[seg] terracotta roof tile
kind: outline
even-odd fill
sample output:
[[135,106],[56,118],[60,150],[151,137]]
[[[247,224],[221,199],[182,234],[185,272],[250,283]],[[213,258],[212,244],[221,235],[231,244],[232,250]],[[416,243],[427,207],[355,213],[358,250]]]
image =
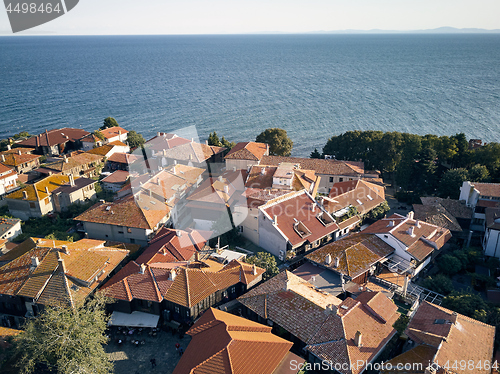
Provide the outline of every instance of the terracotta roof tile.
[[4,160],[6,160],[1,163],[7,166],[16,167],[22,164],[36,160],[40,158],[41,157],[40,155],[28,154],[22,154],[20,155],[16,153],[10,153],[4,155]]
[[5,197],[9,199],[24,200],[24,192],[27,192],[27,201],[40,201],[44,199],[49,196],[46,192],[45,188],[48,188],[49,194],[50,194],[59,187],[63,186],[64,184],[69,183],[69,177],[65,175],[58,174],[49,176],[37,182],[32,185],[28,185],[21,189],[11,193]]
[[350,206],[356,207],[360,215],[366,214],[374,208],[382,204],[385,200],[384,188],[362,180],[354,180],[334,184],[330,190],[329,199],[325,199],[324,202],[325,208],[331,213],[333,213]]
[[235,145],[228,153],[225,157],[225,159],[231,159],[252,160],[257,161],[261,160],[263,156],[268,155],[268,145],[264,143],[248,142],[240,142]]
[[314,170],[316,174],[333,175],[360,176],[364,174],[364,164],[361,162],[342,161],[329,159],[316,159],[292,157],[274,156],[264,156],[261,160],[260,164],[264,165],[277,166],[281,163],[291,163],[299,165],[301,169]]
[[130,175],[128,171],[118,170],[117,170],[113,172],[113,173],[106,177],[101,180],[101,182],[106,183],[116,183],[120,184],[121,183],[125,183],[128,179]]
[[107,128],[99,131],[108,139],[117,136],[121,134],[126,134],[129,132],[128,131],[119,126],[116,126],[114,127]]
[[17,144],[23,146],[32,147],[36,147],[38,143],[42,146],[63,144],[69,141],[73,141],[74,142],[91,133],[82,129],[72,128],[63,128],[59,129],[54,129],[22,141]]
[[471,184],[473,185],[476,190],[478,190],[481,196],[492,197],[500,197],[500,184],[498,183],[482,183],[472,182]]

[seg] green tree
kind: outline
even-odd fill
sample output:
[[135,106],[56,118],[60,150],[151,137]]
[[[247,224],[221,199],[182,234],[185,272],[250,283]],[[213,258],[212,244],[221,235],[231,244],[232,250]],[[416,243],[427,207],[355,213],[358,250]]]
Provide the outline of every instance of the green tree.
[[103,124],[100,128],[100,130],[102,130],[113,127],[118,127],[119,125],[115,118],[111,117],[108,117],[104,119]]
[[145,140],[141,134],[133,130],[128,132],[127,140],[127,144],[132,148],[136,148],[144,146]]
[[388,205],[387,201],[385,201],[373,209],[368,213],[368,217],[369,217],[376,220],[382,219],[390,209],[389,205]]
[[279,270],[277,266],[276,258],[268,252],[258,252],[257,255],[247,257],[246,262],[252,264],[254,264],[259,267],[267,270],[263,275],[263,280],[267,280],[267,279],[271,278],[279,273]]
[[484,322],[487,320],[488,310],[488,306],[483,299],[479,295],[468,292],[458,292],[456,291],[451,294],[447,296],[443,299],[442,306],[446,308],[450,309],[464,315],[478,320]]
[[257,136],[256,142],[265,143],[269,145],[269,151],[270,155],[281,156],[290,156],[293,146],[293,142],[288,136],[286,130],[278,128],[269,128],[264,131]]
[[95,136],[102,141],[106,140],[105,139],[105,137],[99,130],[95,130],[93,134]]
[[28,321],[23,332],[18,335],[14,341],[20,373],[35,373],[43,371],[47,368],[58,373],[86,373],[91,374],[96,373],[101,374],[113,372],[113,366],[102,346],[109,340],[105,335],[107,320],[104,308],[105,304],[105,298],[98,295],[86,303],[74,307],[66,306],[49,306],[36,318]]
[[439,258],[438,262],[438,266],[441,271],[445,274],[452,276],[452,275],[456,274],[462,270],[462,264],[460,260],[454,256],[449,254],[444,254]]
[[229,150],[233,148],[236,144],[235,142],[231,142],[226,139],[225,138],[223,135],[220,141],[223,147],[227,148],[227,150]]
[[490,179],[489,172],[486,166],[477,164],[473,166],[468,170],[468,180],[472,182],[489,182]]
[[453,284],[450,278],[442,274],[438,274],[433,277],[428,277],[424,280],[422,285],[424,287],[441,294],[446,295],[450,294],[454,289]]
[[223,146],[216,132],[214,130],[214,132],[209,134],[208,141],[208,145],[213,146],[221,147]]
[[468,170],[461,168],[458,169],[451,169],[445,172],[441,178],[439,183],[438,194],[442,197],[446,198],[449,197],[453,199],[459,199],[460,189],[464,181],[468,180]]
[[317,149],[316,147],[312,153],[311,151],[310,158],[316,159],[320,159],[321,157],[321,155]]

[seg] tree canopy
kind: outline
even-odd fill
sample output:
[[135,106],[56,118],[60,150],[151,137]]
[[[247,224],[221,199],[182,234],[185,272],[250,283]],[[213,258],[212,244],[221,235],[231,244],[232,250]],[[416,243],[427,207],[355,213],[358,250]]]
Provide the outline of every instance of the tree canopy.
[[216,132],[214,131],[214,132],[209,134],[208,141],[208,145],[214,146],[223,147],[227,148],[228,151],[236,145],[235,141],[234,143],[229,141],[223,136],[219,140],[219,138]]
[[59,373],[96,373],[101,374],[113,372],[113,366],[104,350],[103,346],[108,340],[104,333],[106,328],[107,320],[104,309],[105,299],[99,295],[86,303],[72,308],[68,306],[58,306],[48,307],[36,318],[28,321],[24,330],[15,338],[14,343],[19,368],[21,373],[35,373],[47,369]]
[[278,274],[279,271],[275,257],[271,254],[267,252],[259,252],[255,255],[248,257],[246,261],[251,264],[254,264],[259,267],[267,270],[263,275],[263,280],[266,280]]
[[143,146],[145,142],[145,140],[141,134],[133,130],[128,132],[127,140],[127,144],[132,148],[137,148]]
[[100,130],[102,130],[113,127],[118,127],[119,125],[115,118],[111,117],[108,117],[104,119],[103,124],[100,128]]
[[290,156],[293,146],[293,142],[288,136],[286,130],[278,128],[269,128],[259,134],[256,138],[256,142],[265,143],[269,145],[269,154],[277,156]]
[[321,155],[317,149],[316,147],[312,153],[311,151],[310,158],[319,159],[321,158]]

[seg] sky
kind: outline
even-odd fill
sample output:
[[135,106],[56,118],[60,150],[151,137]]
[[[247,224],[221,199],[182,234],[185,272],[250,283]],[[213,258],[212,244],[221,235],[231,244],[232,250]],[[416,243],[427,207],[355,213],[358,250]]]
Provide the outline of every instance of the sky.
[[[440,27],[500,29],[500,0],[494,0],[134,0],[80,0],[77,6],[65,15],[45,24],[17,34],[101,35],[112,34],[225,34],[264,33],[297,33],[321,31],[382,29],[404,31],[436,28]],[[0,35],[12,34],[6,12],[4,7],[0,12]]]

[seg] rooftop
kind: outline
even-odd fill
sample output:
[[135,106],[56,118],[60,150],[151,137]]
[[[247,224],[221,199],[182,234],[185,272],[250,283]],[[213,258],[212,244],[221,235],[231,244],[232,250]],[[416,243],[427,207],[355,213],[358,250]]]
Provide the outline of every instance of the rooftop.
[[269,153],[269,149],[268,145],[264,143],[250,142],[239,142],[229,151],[225,157],[225,159],[234,159],[249,160],[260,161],[263,157]]
[[72,128],[62,128],[48,131],[38,135],[22,141],[17,144],[24,146],[30,147],[47,146],[52,146],[67,143],[65,142],[72,141],[74,142],[91,133],[82,129]]
[[[33,201],[40,201],[44,199],[54,192],[53,191],[69,182],[69,177],[65,175],[59,174],[51,175],[37,182],[32,185],[28,185],[21,189],[11,193],[6,196],[6,198],[11,199]],[[27,196],[25,199],[25,191]],[[46,193],[48,189],[49,194]]]
[[315,171],[317,174],[336,175],[359,176],[364,174],[364,162],[343,161],[328,159],[317,159],[279,156],[263,156],[261,160],[260,164],[264,165],[277,166],[282,163],[292,163],[302,169]]
[[328,199],[324,199],[324,206],[331,214],[350,206],[356,207],[360,215],[365,214],[385,201],[385,195],[384,188],[378,185],[361,180],[351,180],[353,181],[348,181],[336,183],[331,188]]
[[108,139],[118,136],[122,134],[126,134],[129,132],[128,131],[119,126],[117,126],[108,128],[99,131],[104,135],[104,137]]
[[113,172],[113,173],[106,177],[101,180],[101,182],[106,183],[115,183],[122,184],[126,182],[129,178],[130,175],[128,171],[118,170],[117,170]]

